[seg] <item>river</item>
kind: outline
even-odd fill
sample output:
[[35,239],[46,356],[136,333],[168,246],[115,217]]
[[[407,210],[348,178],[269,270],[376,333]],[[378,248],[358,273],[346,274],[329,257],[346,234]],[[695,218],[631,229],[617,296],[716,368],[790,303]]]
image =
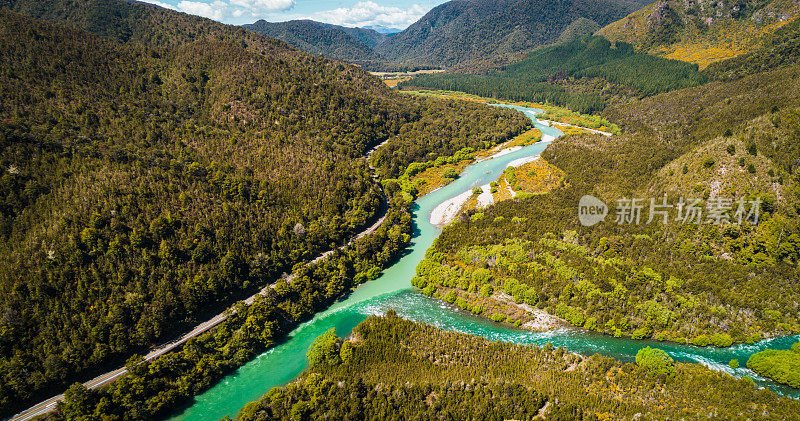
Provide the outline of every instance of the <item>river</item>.
[[[347,297],[292,331],[281,343],[255,358],[202,394],[197,396],[194,403],[170,420],[202,420],[215,421],[227,415],[234,417],[244,405],[257,399],[273,387],[283,385],[293,380],[307,367],[305,354],[312,341],[333,326],[339,336],[347,336],[354,327],[373,314],[382,314],[392,308],[402,317],[430,324],[444,330],[461,332],[481,336],[491,340],[540,345],[551,342],[556,346],[564,346],[571,351],[587,355],[598,353],[627,362],[634,361],[636,353],[642,348],[648,346],[664,349],[678,361],[695,362],[738,376],[750,376],[761,386],[770,388],[782,394],[800,399],[800,392],[759,377],[746,368],[730,369],[727,363],[735,357],[743,366],[750,354],[768,348],[787,349],[798,340],[798,336],[766,340],[753,345],[740,345],[723,349],[612,337],[574,328],[566,328],[543,333],[533,332],[495,323],[465,312],[413,290],[410,283],[416,267],[439,234],[440,230],[429,222],[430,214],[437,205],[475,187],[487,184],[499,177],[509,163],[520,158],[539,155],[549,143],[540,142],[510,153],[471,165],[452,183],[416,200],[414,208],[414,221],[415,231],[407,253],[377,279],[362,285]],[[506,106],[526,113],[544,134],[558,138],[562,133],[537,121],[534,116],[542,110],[511,106]]]

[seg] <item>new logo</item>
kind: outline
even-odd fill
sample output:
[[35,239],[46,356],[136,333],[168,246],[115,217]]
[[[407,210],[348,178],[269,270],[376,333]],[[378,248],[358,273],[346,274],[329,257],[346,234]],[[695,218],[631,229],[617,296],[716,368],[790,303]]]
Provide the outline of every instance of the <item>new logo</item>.
[[593,226],[603,221],[609,212],[608,207],[602,200],[590,195],[585,195],[579,200],[578,214],[581,225],[588,227]]

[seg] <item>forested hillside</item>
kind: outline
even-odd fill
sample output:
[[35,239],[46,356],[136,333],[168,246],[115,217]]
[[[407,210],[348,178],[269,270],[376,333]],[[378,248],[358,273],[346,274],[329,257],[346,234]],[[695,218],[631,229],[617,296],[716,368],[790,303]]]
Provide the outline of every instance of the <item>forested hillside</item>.
[[373,49],[387,38],[386,35],[371,30],[359,28],[348,28],[307,20],[300,20],[276,23],[260,20],[252,24],[244,25],[246,29],[266,36],[284,41],[306,52],[356,64],[371,70],[377,71],[395,68],[388,65]]
[[[410,154],[389,156],[383,163],[389,169],[469,146],[503,141],[529,127],[525,116],[478,105],[399,97],[361,69],[307,55],[284,44],[237,28],[147,5],[110,0],[80,0],[42,7],[40,2],[3,2],[16,9],[87,30],[71,29],[0,10],[0,169],[0,381],[0,407],[4,414],[46,393],[61,392],[62,386],[144,350],[268,284],[300,262],[344,241],[371,221],[383,197],[363,157],[370,148],[388,139],[400,144],[413,141],[402,134],[413,130],[430,140]],[[372,265],[384,264],[403,244],[400,226],[385,243],[387,252],[374,252]],[[284,327],[317,308],[296,300],[282,323]],[[355,271],[326,290],[334,297],[350,288]],[[493,135],[479,140],[467,137],[479,124]],[[320,285],[300,283],[298,294],[319,294]],[[396,208],[390,222],[402,226],[404,207]],[[371,269],[347,263],[353,271]]]
[[758,48],[770,35],[795,19],[800,15],[800,4],[791,0],[725,0],[721,1],[701,0],[684,1],[680,0],[659,0],[601,29],[598,33],[614,41],[621,41],[633,44],[637,49],[662,56],[698,64],[703,68],[710,64],[741,55]]
[[590,33],[598,26],[603,26],[619,19],[645,5],[647,0],[602,0],[598,1],[566,0],[555,2],[543,0],[455,0],[436,7],[409,28],[378,45],[376,51],[393,62],[411,65],[449,67],[475,60],[486,60],[493,56],[520,52]]
[[[414,284],[425,292],[492,319],[523,326],[532,320],[536,308],[590,330],[614,335],[722,346],[800,332],[798,273],[800,258],[800,225],[797,221],[799,197],[797,163],[800,158],[800,67],[794,66],[737,79],[733,82],[715,82],[607,108],[603,116],[622,126],[622,135],[609,137],[582,135],[556,141],[541,155],[566,173],[565,186],[546,195],[502,202],[483,211],[473,211],[459,222],[446,228],[419,268]],[[589,228],[578,224],[578,202],[587,193],[607,202],[610,212],[603,223]],[[758,225],[735,223],[736,200],[762,200]],[[643,206],[640,223],[617,223],[619,199],[640,198]],[[679,211],[675,206],[680,197],[699,200],[703,211],[698,224],[678,221]],[[713,199],[722,197],[732,201],[729,224],[713,225]],[[665,226],[659,214],[648,224],[651,199],[658,205],[667,199],[670,222]]]
[[795,65],[800,59],[800,20],[796,19],[781,28],[773,34],[765,36],[763,41],[759,47],[746,54],[740,55],[735,58],[711,64],[704,72],[710,77],[716,80],[733,80],[768,70]]
[[662,351],[646,348],[637,355],[637,363],[624,364],[601,356],[583,357],[549,345],[538,347],[495,342],[459,333],[443,332],[431,326],[403,320],[391,312],[384,317],[371,317],[355,328],[350,337],[343,340],[330,331],[317,339],[308,352],[311,367],[297,380],[283,387],[271,389],[261,400],[247,405],[239,414],[240,420],[301,419],[366,419],[396,416],[405,418],[594,420],[609,419],[670,419],[695,418],[700,413],[713,418],[732,419],[751,417],[754,413],[765,418],[792,419],[800,408],[796,401],[764,390],[757,390],[751,381],[716,372],[697,364],[677,364]]
[[698,71],[697,66],[674,60],[669,60],[635,51],[629,44],[621,43],[612,44],[603,37],[586,36],[555,46],[541,49],[531,53],[527,59],[508,66],[500,71],[479,75],[460,74],[454,73],[424,75],[403,83],[402,87],[412,88],[419,87],[465,92],[487,97],[516,101],[548,102],[567,107],[583,113],[601,111],[608,101],[617,101],[635,97],[649,96],[676,89],[699,85],[705,82],[705,77]]

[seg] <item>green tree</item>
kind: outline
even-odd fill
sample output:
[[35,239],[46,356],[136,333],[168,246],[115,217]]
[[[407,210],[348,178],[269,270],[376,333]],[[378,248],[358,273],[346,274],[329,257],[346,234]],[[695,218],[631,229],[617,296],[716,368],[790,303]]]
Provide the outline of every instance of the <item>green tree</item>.
[[663,377],[675,374],[674,360],[663,350],[655,348],[645,347],[637,352],[636,359],[636,364],[647,370],[651,373]]
[[326,365],[331,366],[339,364],[341,361],[339,350],[342,342],[335,332],[335,328],[331,328],[323,334],[316,338],[310,346],[306,355],[309,361],[310,368]]

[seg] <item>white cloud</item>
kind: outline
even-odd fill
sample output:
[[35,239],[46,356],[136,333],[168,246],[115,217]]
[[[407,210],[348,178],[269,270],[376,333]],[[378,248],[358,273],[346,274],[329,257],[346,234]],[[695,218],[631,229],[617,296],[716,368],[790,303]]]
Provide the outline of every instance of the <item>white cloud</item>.
[[145,0],[149,3],[165,8],[174,10],[178,10],[176,6],[158,1],[154,0]]
[[229,4],[222,1],[215,1],[211,3],[184,0],[178,3],[177,8],[184,12],[216,20],[222,20],[229,12]]
[[313,19],[329,23],[346,26],[367,26],[378,25],[390,27],[405,28],[409,26],[421,18],[428,10],[417,4],[412,5],[407,9],[403,9],[391,6],[382,6],[370,1],[358,2],[350,8],[339,8],[327,11],[318,12],[313,15]]
[[294,4],[294,0],[229,0],[231,4],[242,7],[254,12],[275,11],[283,11],[291,8]]
[[249,15],[255,17],[267,12],[284,11],[289,9],[294,6],[294,0],[214,0],[202,1],[182,0],[175,6],[156,0],[144,0],[150,3],[167,8],[220,21],[226,20],[229,18],[240,18],[245,15]]

